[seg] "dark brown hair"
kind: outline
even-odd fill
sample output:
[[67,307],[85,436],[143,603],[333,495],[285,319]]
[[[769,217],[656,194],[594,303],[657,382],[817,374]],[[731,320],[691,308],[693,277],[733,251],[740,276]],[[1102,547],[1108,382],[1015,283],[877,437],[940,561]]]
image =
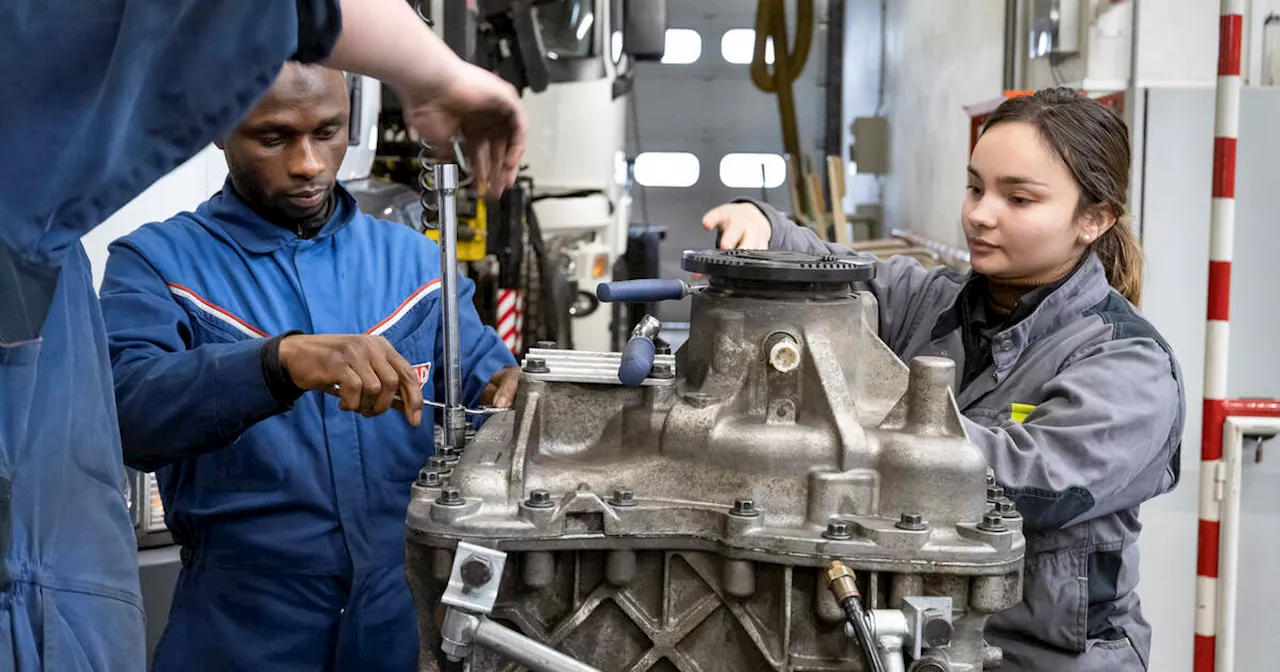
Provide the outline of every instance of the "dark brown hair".
[[1109,284],[1131,302],[1137,304],[1141,298],[1143,266],[1141,245],[1129,226],[1125,211],[1130,173],[1131,153],[1129,134],[1125,122],[1110,108],[1069,88],[1053,88],[1038,91],[1033,95],[1008,99],[993,112],[984,126],[983,132],[1004,122],[1025,122],[1037,128],[1044,141],[1063,161],[1080,189],[1077,215],[1092,209],[1112,213],[1116,223],[1089,246],[1103,264]]

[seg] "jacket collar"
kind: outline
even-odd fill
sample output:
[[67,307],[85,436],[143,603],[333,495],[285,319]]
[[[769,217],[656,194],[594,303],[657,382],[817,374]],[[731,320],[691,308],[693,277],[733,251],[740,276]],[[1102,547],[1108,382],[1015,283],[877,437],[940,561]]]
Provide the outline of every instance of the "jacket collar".
[[[291,242],[301,240],[294,232],[264,219],[239,198],[228,179],[220,191],[200,206],[195,213],[198,219],[207,226],[215,226],[226,232],[243,248],[251,252],[263,254],[272,252]],[[342,183],[337,182],[334,189],[335,202],[333,212],[320,231],[311,241],[320,240],[332,235],[347,225],[359,212],[355,199]]]
[[[1022,297],[1014,314],[1022,316],[996,333],[993,339],[992,356],[999,372],[1012,367],[1025,349],[1045,336],[1058,330],[1104,299],[1111,290],[1103,266],[1095,254],[1091,253],[1065,279],[1051,285],[1033,290]],[[970,301],[983,300],[980,290],[986,281],[985,277],[972,272],[951,307],[939,314],[930,337],[935,341],[962,327]]]

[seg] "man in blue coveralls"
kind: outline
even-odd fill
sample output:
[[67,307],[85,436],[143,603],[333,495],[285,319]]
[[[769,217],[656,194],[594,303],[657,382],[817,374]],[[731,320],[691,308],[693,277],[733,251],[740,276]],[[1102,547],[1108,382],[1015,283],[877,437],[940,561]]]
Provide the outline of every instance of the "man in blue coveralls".
[[[405,0],[256,0],[252,2],[210,2],[206,0],[8,0],[0,4],[0,143],[5,155],[0,167],[0,670],[134,672],[145,667],[144,627],[136,563],[136,544],[123,494],[124,473],[105,333],[81,236],[237,123],[290,58],[368,75],[387,83],[401,97],[409,124],[439,147],[461,131],[481,181],[498,191],[514,182],[526,125],[517,93],[497,77],[461,62],[418,18]],[[333,271],[354,280],[376,267],[368,264]],[[259,500],[265,495],[249,480],[242,483],[244,500]],[[255,389],[224,377],[221,382],[248,396]],[[344,474],[370,498],[382,491]],[[219,643],[231,649],[244,643],[228,639]],[[308,446],[281,446],[296,455]],[[158,399],[154,411],[161,412],[169,400]],[[216,399],[235,398],[229,388]],[[348,536],[348,544],[368,543]]]
[[[432,422],[420,423],[423,398],[443,397],[443,377],[433,365],[442,358],[439,250],[434,242],[406,226],[365,216],[335,176],[348,147],[348,98],[344,76],[334,69],[289,63],[260,103],[221,141],[230,174],[223,190],[193,212],[143,227],[113,244],[101,292],[127,465],[157,472],[170,528],[184,553],[168,626],[155,654],[155,670],[296,669],[416,670],[418,624],[403,569],[405,522],[411,484],[432,451]],[[510,405],[520,370],[496,333],[481,324],[470,298],[474,286],[464,278],[460,294],[464,404]],[[407,402],[404,413],[385,414],[396,394]]]

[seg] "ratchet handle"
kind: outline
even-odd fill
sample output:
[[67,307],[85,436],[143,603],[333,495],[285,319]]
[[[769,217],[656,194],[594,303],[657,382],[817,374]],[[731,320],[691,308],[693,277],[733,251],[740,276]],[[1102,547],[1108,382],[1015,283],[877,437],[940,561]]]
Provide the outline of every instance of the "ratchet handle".
[[682,299],[688,292],[688,286],[680,279],[639,279],[598,284],[596,293],[599,299],[604,302],[644,303],[660,301]]
[[656,349],[652,340],[643,336],[633,336],[626,345],[623,352],[618,372],[619,381],[626,386],[632,387],[640,385],[648,376],[653,366]]

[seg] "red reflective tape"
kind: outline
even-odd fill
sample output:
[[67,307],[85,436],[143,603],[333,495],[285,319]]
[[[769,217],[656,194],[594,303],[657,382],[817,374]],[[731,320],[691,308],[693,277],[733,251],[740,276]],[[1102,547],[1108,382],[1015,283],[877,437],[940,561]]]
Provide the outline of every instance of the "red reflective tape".
[[1214,672],[1216,663],[1215,659],[1216,637],[1210,636],[1195,635],[1194,639],[1193,672]]
[[1205,399],[1203,403],[1202,424],[1202,450],[1201,457],[1202,461],[1210,461],[1222,459],[1222,439],[1223,425],[1226,419],[1224,400]]
[[1218,76],[1237,76],[1241,74],[1241,58],[1243,31],[1243,16],[1239,14],[1221,15],[1220,22]]
[[1227,261],[1209,261],[1209,269],[1207,315],[1207,320],[1229,321],[1230,295],[1231,262]]
[[498,324],[502,324],[508,321],[509,319],[514,320],[517,312],[515,305],[508,307],[500,316],[498,320]]
[[1237,142],[1236,138],[1216,137],[1214,142],[1212,190],[1212,198],[1234,198],[1236,170]]
[[1197,575],[1210,578],[1217,578],[1219,569],[1219,544],[1220,522],[1200,520],[1198,532],[1197,561]]

